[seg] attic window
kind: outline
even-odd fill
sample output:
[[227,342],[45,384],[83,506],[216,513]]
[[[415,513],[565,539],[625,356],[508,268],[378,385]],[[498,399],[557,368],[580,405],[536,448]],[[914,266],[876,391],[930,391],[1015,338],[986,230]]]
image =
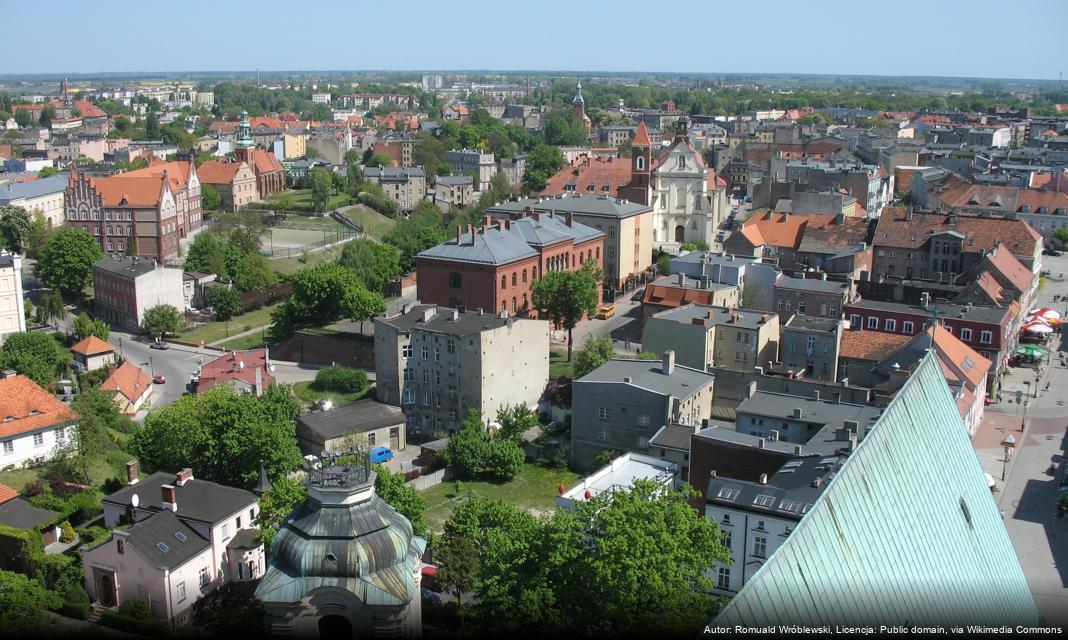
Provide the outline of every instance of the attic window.
[[774,504],[776,499],[774,496],[764,495],[761,494],[756,496],[753,501],[754,505],[765,507],[769,507]]
[[170,548],[168,545],[162,542],[158,542],[156,546],[162,553],[166,553],[169,552]]
[[969,372],[973,368],[975,363],[970,357],[966,357],[963,362],[962,367],[965,372]]
[[813,505],[809,503],[803,506],[801,510],[801,514],[806,514],[810,509]]
[[325,557],[326,560],[332,562],[336,563],[337,559],[336,555],[332,553],[328,553]]
[[8,422],[13,421],[14,418],[11,416],[7,416],[4,418],[4,422]]
[[739,490],[730,488],[721,488],[717,494],[717,498],[730,501],[734,501],[739,494]]
[[187,540],[187,536],[182,532],[178,531],[180,532],[175,532],[174,536],[177,540],[181,542],[185,542]]
[[779,509],[784,511],[791,512],[795,512],[799,511],[800,503],[793,501],[784,501],[779,505]]

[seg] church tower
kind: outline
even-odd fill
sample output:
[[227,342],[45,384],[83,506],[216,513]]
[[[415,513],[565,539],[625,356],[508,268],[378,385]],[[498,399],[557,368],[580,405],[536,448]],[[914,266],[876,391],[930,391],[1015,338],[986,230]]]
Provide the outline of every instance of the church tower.
[[634,137],[631,142],[632,151],[631,166],[631,181],[621,191],[620,195],[631,201],[647,205],[650,203],[651,172],[652,171],[651,162],[652,143],[645,123],[641,122]]
[[573,123],[582,125],[585,129],[587,134],[592,133],[592,124],[590,119],[585,112],[585,102],[581,92],[581,82],[577,82],[577,92],[572,101],[572,119]]
[[246,162],[251,169],[254,165],[254,161],[252,152],[255,148],[255,144],[251,136],[251,129],[247,110],[243,111],[239,131],[235,145],[235,155],[238,161]]

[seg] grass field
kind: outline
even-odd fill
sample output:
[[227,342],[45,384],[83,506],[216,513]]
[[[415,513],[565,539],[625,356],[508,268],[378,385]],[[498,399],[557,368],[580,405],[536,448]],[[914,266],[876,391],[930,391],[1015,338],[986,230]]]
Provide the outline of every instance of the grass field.
[[329,216],[320,216],[322,217],[290,214],[286,219],[279,222],[275,225],[274,229],[292,229],[315,230],[321,231],[325,229],[329,232],[348,228]]
[[261,247],[264,251],[280,248],[293,248],[320,243],[324,241],[333,242],[338,238],[337,227],[330,229],[324,227],[318,230],[312,229],[276,228],[271,229],[271,236],[262,240]]
[[550,377],[555,379],[563,376],[574,377],[573,362],[568,362],[566,349],[550,349]]
[[257,347],[265,340],[264,331],[225,341],[219,344],[219,346],[234,350],[245,350]]
[[[263,201],[274,206],[279,202],[279,196],[284,193],[293,197],[293,201],[295,206],[303,210],[312,208],[310,189],[295,189],[277,193]],[[347,205],[352,203],[352,197],[347,194],[341,193],[332,196],[329,204],[327,208],[327,211]]]
[[309,266],[335,260],[339,257],[343,248],[343,244],[338,246],[326,248],[308,253],[307,259],[306,263],[300,261],[300,256],[270,260],[270,266],[281,274],[287,275],[291,275],[304,266]]
[[[210,322],[204,325],[179,334],[178,339],[195,343],[202,340],[206,344],[225,339],[228,333],[232,335],[240,333],[250,329],[270,324],[270,313],[281,303],[276,303],[242,315],[236,316],[229,321],[228,326],[226,322]],[[256,333],[257,345],[260,340],[260,334]]]
[[369,236],[379,241],[396,226],[396,221],[377,212],[362,204],[358,204],[344,209],[342,213],[352,221],[363,226],[365,233]]
[[527,463],[516,477],[509,482],[497,483],[478,481],[462,481],[461,493],[458,497],[455,492],[455,482],[445,482],[422,492],[427,504],[427,509],[424,514],[428,526],[432,531],[440,533],[445,522],[461,502],[472,495],[479,495],[487,498],[501,500],[514,504],[520,508],[536,513],[549,512],[554,508],[559,486],[572,487],[580,476],[566,469],[551,469],[533,464]]
[[343,393],[330,391],[326,391],[317,389],[314,381],[300,381],[293,384],[293,392],[299,400],[308,405],[319,399],[328,399],[332,401],[335,406],[354,402],[369,395],[373,389],[373,385],[369,385],[368,388],[360,392],[352,393]]

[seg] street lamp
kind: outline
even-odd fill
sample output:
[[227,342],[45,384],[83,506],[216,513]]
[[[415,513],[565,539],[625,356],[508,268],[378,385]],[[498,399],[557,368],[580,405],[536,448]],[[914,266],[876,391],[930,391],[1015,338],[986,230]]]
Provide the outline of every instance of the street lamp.
[[1001,480],[1004,482],[1006,477],[1007,464],[1011,456],[1013,448],[1009,446],[1005,446],[1003,450],[1004,451],[1003,466],[1003,471]]

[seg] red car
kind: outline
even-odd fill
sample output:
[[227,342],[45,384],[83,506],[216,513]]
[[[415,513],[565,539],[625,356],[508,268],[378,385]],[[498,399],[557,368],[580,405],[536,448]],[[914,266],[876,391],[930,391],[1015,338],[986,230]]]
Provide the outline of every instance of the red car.
[[165,376],[162,374],[156,374],[153,379],[154,384],[164,384],[166,380],[165,381]]

